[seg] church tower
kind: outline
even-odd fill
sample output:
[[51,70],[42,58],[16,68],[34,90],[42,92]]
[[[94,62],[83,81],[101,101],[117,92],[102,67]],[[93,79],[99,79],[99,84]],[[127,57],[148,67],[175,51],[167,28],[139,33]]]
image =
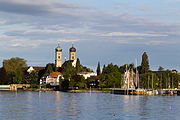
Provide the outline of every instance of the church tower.
[[55,52],[56,56],[56,60],[55,61],[56,67],[61,67],[62,65],[62,49],[58,44],[58,47],[56,47]]
[[70,55],[70,60],[74,60],[72,61],[76,60],[76,47],[75,49],[72,43],[72,47],[69,49]]

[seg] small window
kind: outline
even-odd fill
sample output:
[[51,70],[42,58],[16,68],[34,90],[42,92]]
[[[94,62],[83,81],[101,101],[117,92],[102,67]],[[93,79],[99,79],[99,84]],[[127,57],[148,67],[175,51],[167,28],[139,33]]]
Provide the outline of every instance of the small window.
[[60,56],[58,56],[58,59],[60,59]]

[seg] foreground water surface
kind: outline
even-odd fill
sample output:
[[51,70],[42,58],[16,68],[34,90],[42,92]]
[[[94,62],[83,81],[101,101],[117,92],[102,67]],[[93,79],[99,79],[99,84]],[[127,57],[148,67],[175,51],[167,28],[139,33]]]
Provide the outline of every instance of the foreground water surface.
[[173,119],[180,119],[180,96],[130,96],[116,95],[108,93],[70,93],[54,91],[48,92],[40,92],[22,91],[16,92],[4,91],[0,91],[0,119],[3,120],[69,120],[73,119],[78,120],[121,120],[126,120],[153,119],[151,120],[158,119],[164,120]]

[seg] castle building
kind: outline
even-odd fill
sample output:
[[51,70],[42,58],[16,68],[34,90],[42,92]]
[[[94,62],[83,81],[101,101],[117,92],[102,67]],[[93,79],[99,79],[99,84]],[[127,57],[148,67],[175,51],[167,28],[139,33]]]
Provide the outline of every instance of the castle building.
[[58,48],[57,46],[55,50],[56,60],[55,61],[56,67],[61,67],[62,65],[62,49],[58,44]]

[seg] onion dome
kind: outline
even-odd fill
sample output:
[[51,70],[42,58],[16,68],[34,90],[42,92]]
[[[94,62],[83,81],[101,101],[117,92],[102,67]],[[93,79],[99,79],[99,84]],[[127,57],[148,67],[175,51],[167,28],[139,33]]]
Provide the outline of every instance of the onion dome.
[[58,44],[58,47],[56,47],[56,51],[62,51],[62,49]]
[[76,52],[76,48],[74,48],[73,44],[71,48],[70,47],[70,52]]

